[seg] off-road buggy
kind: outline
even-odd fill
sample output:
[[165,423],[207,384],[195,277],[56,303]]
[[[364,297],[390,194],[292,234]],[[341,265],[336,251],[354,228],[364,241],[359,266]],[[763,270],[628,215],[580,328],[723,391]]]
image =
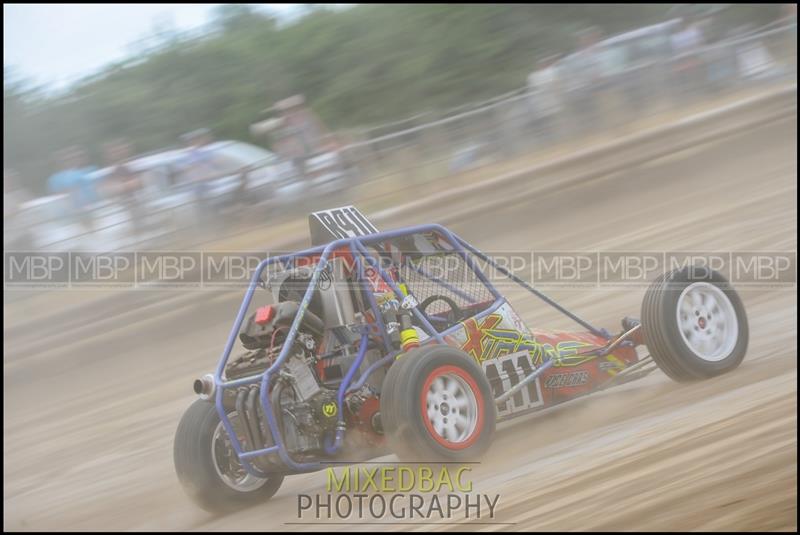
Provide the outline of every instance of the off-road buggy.
[[[441,225],[433,224],[380,232],[352,206],[311,214],[312,249],[262,260],[255,271],[214,374],[195,380],[194,389],[200,398],[189,407],[178,426],[173,452],[178,477],[191,498],[208,510],[227,510],[267,499],[275,493],[286,475],[319,470],[323,467],[361,461],[391,452],[408,461],[465,461],[480,457],[490,446],[496,423],[646,375],[658,368],[677,381],[700,380],[730,371],[743,360],[748,342],[747,318],[740,298],[723,277],[712,270],[690,266],[663,274],[646,290],[640,320],[624,318],[618,334],[592,326]],[[486,274],[490,270],[523,287],[580,325],[580,332],[559,332],[529,329]]]

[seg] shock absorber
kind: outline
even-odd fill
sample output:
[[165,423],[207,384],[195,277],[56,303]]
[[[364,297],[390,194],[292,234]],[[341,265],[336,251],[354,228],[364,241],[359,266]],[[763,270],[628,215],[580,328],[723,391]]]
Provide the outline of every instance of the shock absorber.
[[399,306],[398,301],[394,300],[385,302],[383,306],[383,316],[385,325],[391,342],[395,347],[399,346],[401,342],[400,333],[400,324],[398,320],[398,310]]
[[408,309],[401,309],[399,313],[400,329],[400,339],[403,352],[408,352],[420,346],[420,341],[416,329],[412,326],[411,314]]

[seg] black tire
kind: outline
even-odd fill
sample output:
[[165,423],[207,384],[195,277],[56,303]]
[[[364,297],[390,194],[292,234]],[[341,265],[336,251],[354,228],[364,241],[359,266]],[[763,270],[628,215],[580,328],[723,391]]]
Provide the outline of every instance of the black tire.
[[[464,352],[446,345],[431,345],[414,350],[402,356],[390,368],[384,381],[381,399],[382,422],[389,446],[403,461],[465,461],[477,459],[489,448],[495,430],[496,412],[489,382],[480,366]],[[465,421],[472,422],[460,431],[464,436],[452,441],[434,431],[434,424],[423,410],[423,396],[439,376],[457,383],[461,396],[469,406],[461,409]],[[437,405],[437,414],[444,416],[457,412],[445,402],[440,413]]]
[[[675,381],[684,382],[706,379],[731,371],[741,363],[746,353],[749,339],[749,330],[746,314],[741,299],[725,278],[716,271],[703,267],[690,266],[663,274],[652,283],[645,294],[642,305],[642,326],[646,345],[655,362],[663,372]],[[705,350],[696,346],[706,341],[711,349]],[[690,297],[697,297],[700,303],[695,307]],[[719,341],[711,336],[715,334],[723,336]]]
[[398,378],[401,373],[404,366],[408,361],[405,356],[401,354],[400,358],[396,358],[385,375],[381,388],[380,405],[381,425],[385,436],[387,433],[387,429],[390,428],[394,429],[397,425],[394,420],[395,412],[386,409],[394,405],[395,393],[395,386],[399,383]]
[[[261,486],[245,491],[236,489],[228,485],[218,473],[212,451],[212,443],[220,418],[213,403],[197,399],[185,412],[177,428],[174,444],[174,463],[178,478],[185,491],[197,505],[209,512],[218,513],[228,512],[266,501],[276,493],[283,480],[283,475],[271,475]],[[233,460],[239,466],[238,459]]]

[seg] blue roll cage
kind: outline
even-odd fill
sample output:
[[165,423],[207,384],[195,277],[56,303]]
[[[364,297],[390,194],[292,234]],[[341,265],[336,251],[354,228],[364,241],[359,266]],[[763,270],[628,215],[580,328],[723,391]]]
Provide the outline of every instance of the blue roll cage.
[[[285,255],[267,258],[259,263],[253,274],[214,374],[215,392],[215,405],[224,428],[241,463],[247,472],[258,477],[269,476],[249,462],[253,458],[276,453],[289,471],[298,473],[318,470],[324,467],[322,462],[299,463],[290,458],[271,405],[268,386],[271,378],[286,361],[318,282],[321,272],[326,268],[331,252],[348,247],[354,259],[359,281],[372,311],[387,354],[368,368],[354,384],[352,380],[363,362],[369,337],[366,332],[362,334],[358,354],[339,386],[337,394],[337,414],[343,415],[342,399],[347,392],[360,388],[374,371],[390,362],[400,352],[393,348],[383,322],[381,312],[364,276],[364,261],[376,270],[400,303],[406,297],[394,281],[368,252],[366,247],[385,241],[419,233],[437,233],[445,239],[454,250],[446,252],[459,254],[478,278],[490,291],[495,300],[490,306],[473,316],[477,319],[492,313],[507,302],[475,264],[471,254],[490,264],[497,270],[594,334],[607,339],[612,338],[609,332],[591,325],[497,263],[446,228],[437,224],[427,224],[367,235],[341,239],[328,244]],[[273,363],[263,373],[228,381],[223,379],[224,371],[264,269],[275,263],[293,263],[295,259],[320,254],[320,256],[281,350]],[[274,445],[257,450],[245,451],[234,430],[223,404],[224,390],[260,382],[260,401]],[[418,309],[414,307],[410,310],[428,336],[421,344],[434,342],[442,344],[445,336],[462,328],[460,323],[439,332]],[[326,447],[327,453],[332,454],[339,448],[339,433],[332,448]],[[539,371],[551,364],[552,360],[540,366]]]

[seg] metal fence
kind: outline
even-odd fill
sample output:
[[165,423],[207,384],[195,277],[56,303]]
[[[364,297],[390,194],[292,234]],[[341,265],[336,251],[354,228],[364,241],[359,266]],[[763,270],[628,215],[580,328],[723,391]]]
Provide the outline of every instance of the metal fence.
[[343,148],[346,157],[360,168],[363,176],[373,181],[400,177],[420,183],[488,164],[504,161],[568,142],[581,142],[588,136],[621,134],[660,116],[665,117],[739,93],[796,80],[796,25],[791,25],[706,46],[696,52],[668,57],[661,61],[638,64],[622,70],[589,87],[571,87],[564,82],[555,95],[548,95],[554,103],[544,110],[536,103],[542,95],[525,87],[497,98],[459,109],[431,121],[432,112],[407,121],[407,128],[381,135],[372,135],[385,129],[377,128],[362,132],[362,139]]
[[[306,210],[353,199],[378,206],[396,200],[409,186],[418,187],[417,194],[433,191],[480,167],[501,164],[512,165],[548,150],[569,150],[571,145],[584,143],[593,136],[618,136],[646,125],[650,121],[667,118],[719,100],[789,82],[796,82],[796,24],[718,42],[688,54],[668,56],[660,60],[630,65],[589,85],[562,83],[549,95],[551,106],[541,107],[542,94],[525,87],[484,101],[441,112],[427,112],[399,121],[347,134],[354,141],[339,150],[346,174],[335,200],[330,192],[311,191],[288,206],[279,199],[272,199],[268,205],[249,203],[209,213],[189,198],[172,206],[146,210],[109,204],[77,219],[91,220],[90,226],[55,215],[47,221],[16,220],[12,225],[29,232],[32,228],[51,235],[38,238],[30,247],[54,250],[112,250],[194,244],[262,224],[267,225],[305,215]],[[65,234],[64,229],[71,224],[78,230]],[[8,224],[3,247],[10,250],[7,238]]]

